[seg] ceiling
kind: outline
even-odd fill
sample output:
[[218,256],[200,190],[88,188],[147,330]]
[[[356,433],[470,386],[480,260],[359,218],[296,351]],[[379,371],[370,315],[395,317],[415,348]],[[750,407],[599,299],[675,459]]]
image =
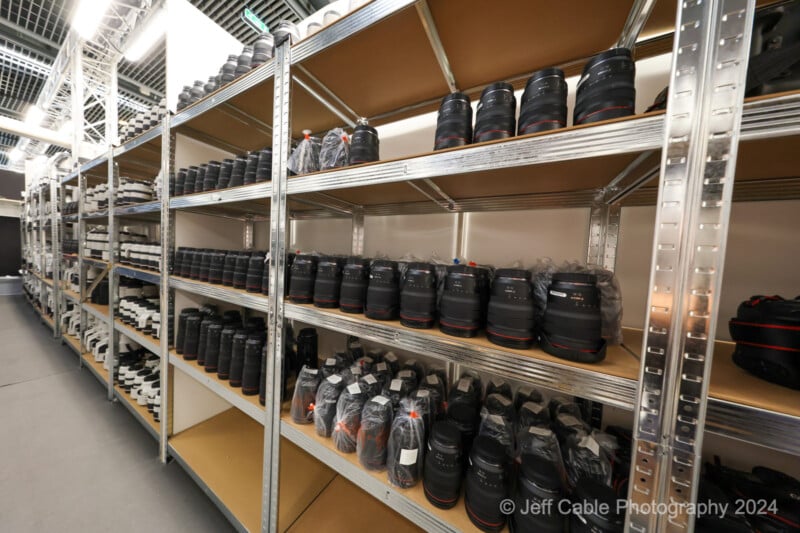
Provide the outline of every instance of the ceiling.
[[[36,101],[50,72],[52,64],[68,34],[70,17],[79,0],[0,0],[0,115],[22,120],[29,106]],[[297,21],[313,11],[321,0],[275,0],[234,1],[217,0],[190,0],[190,2],[236,38],[245,43],[253,42],[257,35],[241,18],[242,9],[247,6],[272,28],[281,20]],[[133,115],[137,110],[156,102],[165,94],[165,58],[163,41],[149,56],[134,64],[123,59],[118,66],[119,104],[119,118],[124,119]],[[9,166],[7,152],[17,145],[19,137],[0,131],[0,167]],[[102,121],[103,115],[102,107],[87,112],[87,121]],[[140,0],[112,0],[125,5],[138,4]],[[50,146],[45,153],[55,153],[61,148]]]

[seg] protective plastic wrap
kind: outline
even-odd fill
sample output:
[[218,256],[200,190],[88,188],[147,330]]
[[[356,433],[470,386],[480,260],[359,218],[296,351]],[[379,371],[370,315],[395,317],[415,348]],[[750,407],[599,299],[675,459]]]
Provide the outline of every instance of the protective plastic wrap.
[[367,398],[371,398],[380,394],[382,390],[382,384],[372,372],[361,377],[358,381],[359,385],[366,394]]
[[594,436],[586,434],[571,435],[566,442],[566,459],[565,463],[569,482],[574,487],[580,479],[586,477],[591,478],[607,486],[611,487],[612,475],[612,463],[609,455]]
[[570,414],[578,418],[582,418],[582,414],[580,408],[574,399],[561,396],[556,396],[551,398],[547,405],[550,412],[551,419],[555,419],[558,415],[563,413]]
[[509,383],[501,378],[494,377],[489,380],[486,389],[486,397],[492,394],[498,394],[502,395],[511,400],[513,396],[511,387]]
[[393,352],[390,351],[384,354],[379,362],[385,362],[388,366],[390,371],[393,376],[397,374],[400,369],[400,365],[399,361],[397,357]]
[[385,388],[391,380],[393,376],[389,366],[386,362],[382,361],[376,363],[373,367],[372,374],[377,378],[381,385],[381,391]]
[[373,368],[375,364],[375,360],[369,355],[366,355],[356,360],[354,364],[359,366],[365,374],[372,372]]
[[423,364],[419,360],[415,359],[407,359],[401,366],[401,372],[405,370],[410,370],[414,372],[415,378],[416,383],[419,384],[425,376],[425,370]]
[[409,379],[403,379],[398,377],[390,380],[381,393],[390,399],[395,410],[395,411],[399,408],[401,400],[408,397],[414,389],[413,382]]
[[356,365],[350,365],[341,372],[340,374],[345,381],[347,385],[358,382],[358,381],[363,375],[361,367]]
[[297,378],[290,411],[291,417],[294,422],[300,424],[310,424],[314,416],[314,406],[318,387],[320,383],[320,375],[318,370],[304,366],[301,370]]
[[540,391],[532,387],[526,385],[519,388],[515,393],[514,400],[515,407],[518,411],[524,403],[528,402],[543,403],[544,399]]
[[320,153],[321,143],[318,138],[310,136],[310,130],[304,130],[304,139],[300,141],[290,156],[288,162],[287,166],[290,171],[297,175],[302,175],[320,170]]
[[509,420],[498,414],[490,414],[485,406],[481,411],[481,420],[478,435],[485,435],[495,440],[504,446],[509,457],[513,457],[514,449],[514,432],[513,423]]
[[537,402],[528,401],[522,404],[518,411],[518,428],[522,430],[532,426],[540,426],[547,427],[550,422],[550,413],[546,406]]
[[338,375],[332,375],[322,381],[317,390],[316,399],[313,418],[317,434],[324,437],[330,437],[332,434],[338,400],[345,385],[344,380]]
[[390,399],[378,394],[366,402],[362,411],[360,428],[358,429],[356,450],[359,461],[367,470],[382,470],[386,468],[387,452],[387,446],[393,418],[393,410]]
[[430,393],[433,418],[437,420],[441,419],[444,417],[446,406],[444,392],[444,386],[438,375],[434,374],[427,375],[419,385],[420,390],[426,390]]
[[499,415],[511,422],[515,421],[516,415],[513,403],[509,398],[502,394],[498,393],[492,393],[487,396],[484,405],[484,409],[490,414]]
[[591,428],[582,420],[569,413],[561,413],[556,416],[553,426],[553,428],[562,446],[572,437],[582,437],[591,433]]
[[319,155],[319,162],[320,170],[325,170],[347,166],[349,158],[350,149],[348,135],[340,128],[335,128],[327,133],[324,137],[321,144]]
[[520,430],[517,435],[517,457],[524,455],[531,454],[550,462],[555,466],[559,473],[562,480],[566,480],[566,475],[560,446],[557,438],[553,431],[545,427],[531,426],[523,430]]
[[356,451],[357,437],[360,426],[362,411],[367,400],[366,395],[361,389],[357,382],[347,386],[339,397],[337,404],[335,421],[332,436],[334,444],[338,450],[344,453],[352,453]]
[[334,357],[327,357],[323,362],[320,368],[320,371],[324,380],[331,376],[338,373],[342,370],[338,365],[337,359]]
[[424,422],[425,434],[425,442],[427,442],[427,438],[433,425],[435,414],[435,400],[430,390],[424,389],[417,389],[409,396],[416,402],[418,411]]
[[411,399],[403,399],[398,412],[392,424],[388,443],[387,464],[389,482],[402,488],[408,488],[417,484],[422,477],[426,444],[424,438],[425,430],[423,420],[417,409],[417,403]]

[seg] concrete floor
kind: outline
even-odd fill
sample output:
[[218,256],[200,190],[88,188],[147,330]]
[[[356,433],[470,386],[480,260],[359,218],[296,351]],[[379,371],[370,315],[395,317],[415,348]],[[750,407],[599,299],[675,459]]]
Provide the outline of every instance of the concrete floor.
[[106,400],[106,391],[88,369],[79,369],[77,355],[52,337],[49,328],[42,323],[23,296],[0,297],[0,531],[17,533],[26,532],[225,532],[234,530],[225,518],[176,462],[163,466],[157,460],[157,443],[123,406]]

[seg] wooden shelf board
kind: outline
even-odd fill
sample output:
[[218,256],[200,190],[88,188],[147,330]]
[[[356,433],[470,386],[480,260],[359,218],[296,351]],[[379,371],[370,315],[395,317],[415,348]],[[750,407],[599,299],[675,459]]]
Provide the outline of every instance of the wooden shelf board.
[[86,352],[81,356],[84,360],[84,364],[90,367],[104,385],[108,385],[108,373],[104,367],[103,368],[103,363],[99,363],[94,360],[94,356],[90,353]]
[[136,401],[131,399],[130,395],[123,389],[116,384],[115,383],[114,387],[122,401],[126,402],[129,406],[133,408],[150,427],[154,431],[157,436],[160,432],[160,423],[155,421],[152,413],[149,412],[146,406],[140,406]]

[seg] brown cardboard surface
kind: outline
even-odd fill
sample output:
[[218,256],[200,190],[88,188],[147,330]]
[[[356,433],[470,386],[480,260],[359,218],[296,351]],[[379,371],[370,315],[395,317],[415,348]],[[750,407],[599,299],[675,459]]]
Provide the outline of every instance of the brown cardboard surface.
[[[149,412],[146,406],[140,406],[135,400],[131,399],[130,394],[116,384],[113,386],[123,400],[131,406],[132,406],[150,426],[154,430],[158,433],[160,430],[160,423],[155,421],[152,413]],[[93,366],[98,365],[95,362]],[[107,375],[107,373],[103,373],[102,375]],[[102,364],[100,364],[101,370],[102,368]]]

